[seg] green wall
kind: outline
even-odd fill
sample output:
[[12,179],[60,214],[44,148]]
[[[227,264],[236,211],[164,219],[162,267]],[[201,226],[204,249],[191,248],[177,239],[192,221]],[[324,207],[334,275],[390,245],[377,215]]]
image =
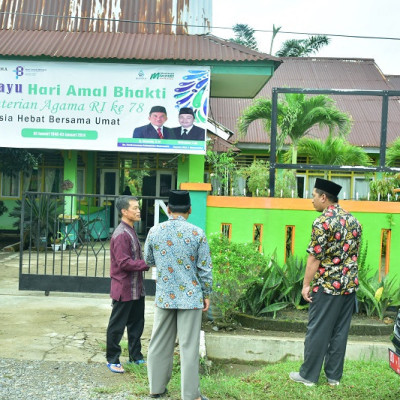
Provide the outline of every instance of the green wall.
[[[306,251],[310,238],[312,222],[320,214],[315,211],[301,210],[257,209],[214,207],[207,206],[206,235],[216,232],[221,232],[221,223],[232,223],[231,240],[237,242],[253,242],[253,224],[263,224],[262,248],[264,254],[272,254],[276,249],[279,262],[283,262],[285,251],[285,234],[287,225],[295,225],[294,254],[301,257],[307,255]],[[400,257],[400,214],[352,212],[362,225],[363,231],[363,243],[368,245],[367,262],[374,271],[378,271],[381,251],[381,229],[391,229],[391,243],[389,272],[400,277],[400,267],[399,263]]]

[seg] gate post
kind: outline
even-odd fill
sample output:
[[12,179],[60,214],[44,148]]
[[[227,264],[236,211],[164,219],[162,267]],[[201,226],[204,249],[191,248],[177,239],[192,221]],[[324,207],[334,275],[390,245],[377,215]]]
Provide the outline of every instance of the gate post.
[[209,191],[211,191],[211,184],[207,183],[204,183],[204,169],[205,157],[202,155],[180,155],[178,162],[178,172],[177,187],[182,190],[188,190],[190,194],[192,206],[192,214],[189,216],[188,221],[201,228],[205,231],[206,227],[206,216],[207,196]]

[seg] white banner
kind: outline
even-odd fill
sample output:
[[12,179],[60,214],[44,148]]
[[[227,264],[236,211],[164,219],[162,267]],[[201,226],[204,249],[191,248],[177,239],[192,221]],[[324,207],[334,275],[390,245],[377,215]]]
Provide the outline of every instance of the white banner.
[[0,147],[91,150],[204,154],[206,150],[205,129],[207,120],[210,79],[210,67],[174,66],[76,62],[0,60]]

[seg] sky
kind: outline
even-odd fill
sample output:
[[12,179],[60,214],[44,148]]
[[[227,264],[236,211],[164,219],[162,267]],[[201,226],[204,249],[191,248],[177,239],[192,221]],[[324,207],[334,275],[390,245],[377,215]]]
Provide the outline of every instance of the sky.
[[[400,0],[281,0],[213,0],[212,13],[212,34],[219,37],[228,39],[234,37],[233,31],[229,29],[220,29],[216,27],[231,28],[237,23],[246,24],[256,30],[272,31],[273,24],[277,27],[281,26],[281,31],[317,34],[332,34],[368,36],[397,38],[399,40],[358,39],[354,38],[330,37],[330,43],[314,55],[320,57],[351,58],[373,58],[384,75],[400,75]],[[258,32],[255,36],[257,40],[259,51],[269,53],[270,49],[272,32]],[[275,39],[272,54],[279,50],[283,41],[290,39],[304,39],[308,36],[283,33],[278,33]]]

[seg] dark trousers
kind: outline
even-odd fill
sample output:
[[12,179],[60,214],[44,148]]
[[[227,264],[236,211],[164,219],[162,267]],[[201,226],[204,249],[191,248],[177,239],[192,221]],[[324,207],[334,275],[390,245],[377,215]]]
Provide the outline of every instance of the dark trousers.
[[323,362],[324,364],[324,370],[327,378],[338,381],[342,378],[345,353],[350,325],[355,303],[355,293],[347,295],[338,295],[336,296],[324,293],[322,288],[319,288],[318,292],[312,295],[312,302],[309,309],[309,318],[304,346],[304,362],[300,369],[300,374],[303,378],[312,382],[318,381]]
[[125,328],[127,327],[129,359],[131,361],[136,361],[144,358],[141,352],[141,340],[140,340],[144,327],[144,320],[145,298],[141,297],[140,299],[125,302],[113,300],[112,310],[107,330],[107,341],[106,358],[109,363],[117,364],[121,362],[119,359],[121,352],[120,342],[122,338]]

